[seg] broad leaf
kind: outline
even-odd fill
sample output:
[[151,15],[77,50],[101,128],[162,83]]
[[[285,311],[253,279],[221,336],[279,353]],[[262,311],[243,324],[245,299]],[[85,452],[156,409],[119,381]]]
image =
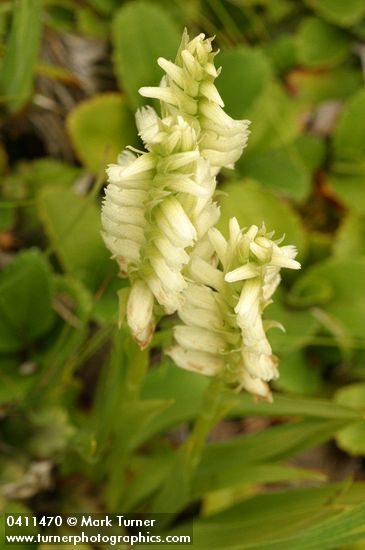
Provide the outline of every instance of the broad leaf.
[[109,254],[102,240],[100,230],[100,212],[90,199],[78,196],[70,190],[56,188],[54,189],[44,189],[39,196],[39,213],[53,250],[56,254],[66,272],[70,273],[79,278],[93,291],[97,290],[102,282],[108,280],[115,271],[114,263],[109,260]]
[[[352,424],[339,431],[336,437],[336,441],[339,447],[350,454],[355,455],[365,455],[365,419]],[[356,410],[361,414],[364,415],[365,409],[365,384],[353,384],[342,388],[336,392],[335,397],[336,402],[340,404]]]
[[351,45],[350,38],[345,32],[315,17],[309,17],[301,21],[296,38],[296,42],[298,58],[305,66],[313,67],[332,66],[341,62],[350,52]]
[[261,150],[278,147],[279,144],[282,147],[293,141],[300,134],[302,123],[302,116],[305,109],[301,103],[290,97],[283,87],[274,80],[268,82],[263,92],[252,105],[245,115],[251,122],[250,128],[251,132],[248,142],[247,149],[237,164],[238,167],[252,151]]
[[10,263],[6,267],[0,275],[0,353],[16,352],[22,348],[30,345],[33,340],[45,334],[52,325],[54,315],[52,309],[52,301],[49,265],[38,249],[22,252]]
[[128,145],[136,145],[136,134],[134,118],[121,95],[114,93],[109,93],[93,97],[78,104],[69,114],[67,120],[67,126],[70,137],[76,152],[81,161],[91,172],[103,174],[108,163],[116,162],[118,154]]
[[143,86],[157,86],[164,73],[157,64],[158,57],[162,56],[172,61],[175,59],[176,53],[180,40],[180,34],[173,21],[165,10],[149,2],[137,1],[123,5],[116,14],[113,23],[114,66],[120,89],[126,92],[130,106],[135,109],[146,102],[138,93],[139,88]]
[[294,148],[271,149],[251,154],[247,160],[244,159],[240,165],[241,169],[245,176],[254,179],[277,194],[289,197],[299,201],[306,198],[310,190],[310,175],[301,159]]
[[[362,122],[365,116],[365,91],[361,89],[348,101],[340,117],[335,130],[333,138],[333,148],[336,159],[334,168],[337,175],[349,176],[363,176],[363,171],[359,174],[353,173],[351,169],[351,164],[346,171],[346,165],[337,163],[339,160],[358,161],[363,161],[365,150],[365,129]],[[356,171],[356,166],[353,167]]]
[[334,318],[342,329],[344,336],[363,339],[365,319],[365,259],[331,259],[312,266],[301,276],[297,280],[292,289],[291,296],[293,302],[319,306],[325,313]]
[[352,258],[365,255],[365,219],[362,217],[355,214],[350,214],[345,217],[337,233],[333,244],[334,248],[334,254],[339,257],[344,258]]
[[268,80],[270,73],[270,67],[267,60],[264,55],[260,50],[246,47],[241,47],[233,49],[225,50],[217,57],[217,63],[222,66],[222,74],[217,80],[216,84],[219,91],[225,104],[225,109],[229,115],[237,119],[245,117],[249,108],[253,105],[263,90]]
[[317,394],[323,385],[322,378],[322,369],[317,365],[311,365],[302,350],[299,350],[280,358],[279,365],[279,370],[280,376],[275,382],[275,387],[285,391],[291,392],[300,395],[310,395]]
[[306,3],[316,11],[320,15],[329,21],[344,27],[350,27],[361,20],[365,13],[365,5],[363,0],[306,0]]
[[[361,174],[353,176],[338,176],[330,174],[329,180],[328,180],[330,187],[334,190],[334,194],[341,203],[347,208],[353,211],[354,214],[365,215],[365,193],[364,178]],[[362,172],[365,166],[357,165],[351,164],[355,171],[357,167]],[[349,165],[349,170],[351,170]]]
[[305,256],[306,240],[306,236],[298,216],[288,204],[281,201],[272,194],[252,182],[247,182],[241,181],[228,184],[222,188],[228,195],[221,198],[222,210],[222,214],[217,226],[225,233],[228,226],[228,221],[232,216],[236,216],[241,226],[244,227],[253,224],[260,226],[264,222],[268,230],[275,230],[275,235],[279,238],[284,234],[286,235],[285,244],[294,244],[298,247],[299,257]]

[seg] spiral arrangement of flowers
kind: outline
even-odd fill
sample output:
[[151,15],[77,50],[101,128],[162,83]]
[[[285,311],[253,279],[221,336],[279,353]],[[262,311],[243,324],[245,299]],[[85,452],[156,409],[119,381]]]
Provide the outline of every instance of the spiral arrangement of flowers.
[[267,382],[278,377],[277,362],[266,335],[267,330],[279,323],[263,320],[263,313],[280,281],[280,268],[298,269],[301,265],[295,260],[296,250],[293,246],[280,246],[281,240],[272,240],[273,234],[255,226],[242,230],[234,217],[230,221],[228,242],[215,227],[221,213],[214,199],[217,174],[222,167],[231,168],[241,155],[248,138],[248,120],[233,120],[223,109],[224,104],[213,82],[221,71],[215,68],[212,41],[201,34],[190,41],[185,30],[175,63],[162,58],[157,61],[166,73],[159,87],[144,87],[139,91],[143,96],[158,99],[161,103],[161,116],[150,106],[140,109],[136,115],[137,128],[146,151],[125,150],[119,157],[117,164],[110,165],[107,170],[109,180],[102,209],[103,239],[119,265],[122,276],[129,277],[131,284],[127,306],[127,321],[133,336],[142,349],[148,346],[154,333],[157,315],[177,313],[182,323],[174,328],[176,344],[167,351],[178,366],[210,376],[219,376],[229,385],[246,390],[265,399],[272,398]]

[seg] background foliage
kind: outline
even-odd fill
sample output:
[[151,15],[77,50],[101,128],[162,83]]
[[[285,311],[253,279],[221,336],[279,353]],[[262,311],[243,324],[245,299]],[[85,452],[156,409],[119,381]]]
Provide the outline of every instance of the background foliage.
[[[365,549],[364,461],[365,447],[365,89],[365,2],[361,0],[129,0],[24,0],[4,1],[0,4],[0,117],[2,140],[0,147],[0,424],[0,507],[2,511],[62,512],[79,511],[161,511],[173,509],[195,517],[195,548],[276,549]],[[125,330],[117,331],[117,291],[125,285],[101,240],[99,217],[105,166],[128,144],[138,146],[133,113],[144,101],[137,92],[141,85],[157,85],[162,74],[155,60],[161,55],[173,60],[184,25],[192,35],[201,31],[214,36],[221,51],[216,62],[224,68],[217,84],[230,116],[252,120],[250,143],[234,171],[225,171],[220,181],[222,213],[221,229],[233,214],[243,226],[263,222],[298,247],[303,271],[286,275],[284,287],[268,311],[288,329],[285,335],[273,332],[270,340],[280,359],[281,376],[275,384],[275,404],[254,403],[248,395],[227,397],[227,415],[213,432],[194,477],[193,490],[182,507],[174,496],[184,489],[176,451],[199,412],[206,379],[178,369],[160,352],[171,340],[171,320],[166,320],[154,337],[152,352],[139,352]]]

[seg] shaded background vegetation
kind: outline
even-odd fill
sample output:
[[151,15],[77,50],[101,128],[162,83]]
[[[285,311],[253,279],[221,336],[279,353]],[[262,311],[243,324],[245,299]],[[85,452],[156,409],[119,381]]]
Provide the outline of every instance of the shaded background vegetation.
[[[145,102],[137,93],[141,85],[157,85],[162,74],[155,60],[161,55],[173,60],[184,26],[192,36],[200,32],[215,36],[222,72],[216,83],[230,116],[252,120],[250,142],[235,170],[220,175],[221,229],[234,214],[243,226],[261,222],[298,246],[302,272],[285,274],[284,287],[267,313],[285,324],[287,334],[272,332],[270,340],[281,361],[274,405],[254,404],[249,396],[239,396],[228,417],[214,431],[194,479],[194,493],[185,514],[194,514],[201,547],[270,549],[277,539],[281,549],[319,548],[349,548],[352,540],[365,537],[364,485],[365,423],[365,87],[365,2],[361,0],[173,0],[169,1],[69,0],[21,0],[0,3],[1,64],[0,69],[0,195],[0,459],[1,509],[56,513],[73,511],[118,512],[159,510],[159,493],[167,480],[176,452],[198,412],[206,379],[177,369],[160,351],[172,340],[168,319],[154,337],[152,352],[140,354],[124,330],[117,331],[117,292],[124,284],[100,237],[100,206],[105,167],[127,145],[141,146],[136,137],[134,111]],[[141,372],[150,365],[140,396],[128,377],[128,365],[138,362]],[[171,493],[180,490],[177,471]],[[364,541],[350,547],[365,548]]]

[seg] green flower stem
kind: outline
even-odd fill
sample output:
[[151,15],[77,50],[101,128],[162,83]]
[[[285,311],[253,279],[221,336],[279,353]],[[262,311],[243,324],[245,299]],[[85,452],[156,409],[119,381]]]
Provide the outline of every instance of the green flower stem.
[[222,404],[224,389],[224,384],[221,378],[217,377],[212,379],[203,396],[201,411],[196,421],[192,431],[185,444],[183,451],[185,455],[185,461],[189,477],[191,479],[201,459],[205,444],[210,432],[221,416],[220,412]]
[[160,490],[153,501],[151,511],[158,513],[166,512],[170,515],[166,517],[166,523],[170,522],[173,518],[172,514],[177,514],[191,502],[191,488],[195,471],[201,459],[207,438],[212,428],[227,410],[225,400],[224,385],[222,380],[218,377],[212,379],[203,396],[201,410],[191,433],[176,455],[175,461]]
[[135,342],[128,336],[127,358],[128,366],[126,374],[125,389],[125,402],[127,403],[139,399],[148,366],[148,357],[149,355],[148,350],[141,351]]

